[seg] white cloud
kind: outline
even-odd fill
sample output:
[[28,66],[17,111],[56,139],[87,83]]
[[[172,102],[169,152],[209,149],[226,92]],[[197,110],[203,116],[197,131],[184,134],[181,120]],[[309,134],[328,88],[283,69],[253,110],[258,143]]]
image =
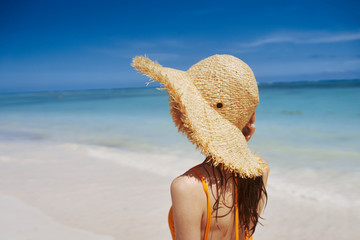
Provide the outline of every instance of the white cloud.
[[253,69],[257,77],[282,76],[307,75],[314,75],[326,73],[344,73],[359,72],[360,60],[358,59],[341,60],[337,59],[330,59],[319,61],[316,59],[312,59],[305,61],[299,60],[293,61],[289,61],[269,62],[265,64],[255,66]]
[[287,33],[283,33],[273,34],[254,41],[252,42],[240,44],[243,47],[255,47],[267,44],[276,43],[283,43],[304,44],[312,44],[325,43],[344,42],[349,41],[360,40],[360,32],[349,32],[335,33],[313,32],[289,32]]
[[338,34],[321,37],[304,40],[301,42],[300,40],[300,43],[310,43],[308,44],[315,43],[323,43],[340,42],[344,42],[348,41],[359,40],[360,38],[360,32],[356,32],[358,33],[350,33]]

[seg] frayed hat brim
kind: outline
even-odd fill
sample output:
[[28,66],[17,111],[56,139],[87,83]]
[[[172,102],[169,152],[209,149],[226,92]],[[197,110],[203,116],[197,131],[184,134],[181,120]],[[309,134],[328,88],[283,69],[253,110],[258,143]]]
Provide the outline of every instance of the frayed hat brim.
[[142,72],[154,81],[160,82],[168,91],[172,101],[176,103],[177,108],[183,115],[181,121],[187,131],[181,130],[186,133],[190,141],[194,143],[202,152],[205,156],[211,156],[214,165],[222,164],[227,169],[244,178],[251,178],[263,175],[267,166],[265,161],[259,156],[252,153],[248,147],[246,139],[240,129],[230,122],[215,109],[209,105],[199,92],[191,80],[191,76],[186,72],[170,68],[165,68],[145,57],[134,57],[132,65],[138,71]]

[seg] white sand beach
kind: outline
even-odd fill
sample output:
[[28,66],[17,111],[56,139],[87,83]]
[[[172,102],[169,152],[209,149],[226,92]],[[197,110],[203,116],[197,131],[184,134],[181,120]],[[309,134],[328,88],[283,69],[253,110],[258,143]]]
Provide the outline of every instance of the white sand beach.
[[91,232],[86,231],[67,226],[55,221],[51,218],[39,210],[14,198],[3,195],[0,195],[0,209],[1,213],[0,222],[0,239],[30,239],[45,240],[49,239],[60,240],[66,239],[89,240],[111,240],[115,238],[97,235]]
[[[103,147],[75,144],[67,144],[41,140],[37,141],[0,141],[0,239],[22,240],[29,239],[96,239],[100,240],[121,239],[171,239],[167,224],[167,214],[171,203],[169,191],[170,180],[196,163],[195,159],[180,159],[175,155],[148,154],[131,152]],[[263,226],[259,225],[254,236],[256,240],[269,239],[360,239],[360,217],[358,209],[338,206],[306,197],[293,196],[273,186],[272,177],[278,178],[276,168],[271,172],[268,184],[269,201],[264,215]],[[177,164],[165,164],[170,161]]]

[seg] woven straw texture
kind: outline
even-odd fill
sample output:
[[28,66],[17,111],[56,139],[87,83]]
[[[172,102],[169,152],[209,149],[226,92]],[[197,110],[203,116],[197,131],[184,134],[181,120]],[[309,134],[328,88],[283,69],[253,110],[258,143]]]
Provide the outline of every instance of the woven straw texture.
[[262,158],[252,153],[248,147],[247,142],[241,130],[246,125],[259,102],[258,87],[253,72],[246,64],[239,59],[229,55],[215,55],[201,61],[194,65],[187,72],[169,68],[165,68],[145,57],[134,57],[132,66],[152,79],[159,82],[168,90],[172,117],[179,130],[207,156],[211,156],[211,160],[214,165],[222,164],[226,169],[239,175],[244,178],[251,178],[262,175],[266,168],[266,163]]

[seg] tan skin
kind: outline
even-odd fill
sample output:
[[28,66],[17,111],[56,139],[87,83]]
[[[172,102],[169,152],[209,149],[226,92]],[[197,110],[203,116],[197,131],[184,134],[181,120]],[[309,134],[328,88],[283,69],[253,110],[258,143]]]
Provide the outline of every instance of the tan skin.
[[[203,239],[206,227],[207,207],[206,203],[207,201],[202,184],[200,180],[192,169],[191,169],[182,175],[174,179],[171,185],[171,193],[176,236],[175,235],[176,240],[199,240]],[[235,232],[234,209],[229,214],[223,217],[216,218],[216,214],[212,210],[212,216],[209,237],[208,239],[219,239],[226,240],[235,239]],[[216,195],[216,186],[211,165],[208,163],[202,163],[197,169],[205,178],[209,188],[211,207],[214,204]],[[221,196],[220,207],[218,211],[218,217],[227,214],[234,199],[233,182],[230,182],[227,187],[223,196]],[[248,142],[250,140],[255,131],[255,112],[249,121],[246,125],[247,129],[243,131],[246,139]],[[264,172],[263,177],[264,184],[266,187],[267,177],[268,179],[267,172]],[[245,239],[245,232],[240,229],[240,239]],[[263,208],[263,200],[259,204],[259,213]],[[227,173],[227,177],[229,177],[229,173]]]

